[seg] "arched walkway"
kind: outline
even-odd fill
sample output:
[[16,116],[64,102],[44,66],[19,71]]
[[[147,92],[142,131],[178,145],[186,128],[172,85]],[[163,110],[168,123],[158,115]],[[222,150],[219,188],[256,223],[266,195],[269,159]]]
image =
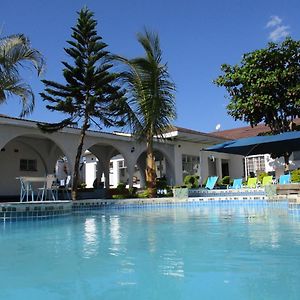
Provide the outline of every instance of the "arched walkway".
[[[156,174],[157,178],[166,178],[169,185],[173,185],[174,183],[174,166],[172,162],[167,153],[157,149],[154,149],[154,153],[156,168]],[[137,157],[136,164],[138,169],[138,173],[140,184],[140,185],[143,189],[146,185],[145,171],[146,169],[146,151],[144,151]]]
[[56,164],[59,158],[65,155],[59,146],[52,140],[42,135],[34,134],[29,135],[25,135],[13,136],[10,140],[6,140],[6,143],[1,145],[0,158],[0,174],[5,177],[5,181],[0,179],[0,189],[2,195],[11,196],[15,196],[19,195],[20,189],[20,184],[15,177],[24,176],[42,177],[48,174],[56,174]]
[[109,144],[104,143],[102,144],[98,143],[89,147],[83,156],[85,157],[85,181],[88,187],[94,187],[92,186],[102,187],[102,186],[106,188],[115,187],[121,182],[128,183],[128,172],[126,162],[126,154],[122,153],[121,150],[116,147]]

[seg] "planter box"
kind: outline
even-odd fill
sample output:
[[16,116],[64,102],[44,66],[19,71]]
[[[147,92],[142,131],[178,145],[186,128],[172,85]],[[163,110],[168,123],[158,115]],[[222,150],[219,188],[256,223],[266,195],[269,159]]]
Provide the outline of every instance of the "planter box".
[[180,198],[178,199],[188,198],[188,190],[190,189],[186,188],[174,188],[173,191],[174,198]]

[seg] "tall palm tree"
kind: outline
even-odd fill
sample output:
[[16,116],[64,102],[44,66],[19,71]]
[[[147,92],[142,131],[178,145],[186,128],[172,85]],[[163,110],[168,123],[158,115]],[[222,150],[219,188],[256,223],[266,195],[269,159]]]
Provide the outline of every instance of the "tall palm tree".
[[153,143],[155,137],[163,138],[163,133],[171,126],[171,121],[176,118],[175,99],[175,85],[171,80],[166,63],[162,63],[162,52],[160,46],[159,38],[157,34],[146,30],[143,34],[139,33],[137,37],[145,52],[145,56],[132,59],[127,59],[123,57],[116,58],[126,64],[127,68],[123,73],[127,94],[127,100],[124,104],[123,109],[134,136],[139,141],[146,141],[147,148],[146,169],[146,182],[151,196],[155,196],[155,182],[156,176]]
[[17,34],[1,38],[0,39],[0,104],[6,102],[9,96],[15,95],[20,98],[22,106],[22,110],[19,116],[23,117],[32,112],[35,101],[33,92],[29,84],[28,84],[21,78],[20,69],[25,68],[33,68],[37,70],[38,75],[40,75],[45,65],[43,57],[39,51],[31,47],[29,39],[22,34]]

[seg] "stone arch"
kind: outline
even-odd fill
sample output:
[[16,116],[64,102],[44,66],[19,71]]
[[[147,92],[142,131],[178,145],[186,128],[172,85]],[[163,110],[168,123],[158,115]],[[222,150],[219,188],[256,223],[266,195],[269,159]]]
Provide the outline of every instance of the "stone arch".
[[[120,177],[118,171],[118,167],[115,162],[111,162],[111,159],[120,155],[119,160],[123,160],[126,162],[129,156],[123,151],[122,151],[120,146],[114,143],[111,143],[107,141],[102,142],[88,143],[85,145],[85,149],[83,153],[89,152],[97,158],[97,161],[91,162],[91,158],[86,160],[85,165],[85,180],[88,186],[88,187],[92,187],[95,179],[97,179],[95,185],[99,185],[99,182],[101,187],[109,188],[111,185],[116,186],[119,182]],[[111,164],[113,164],[113,173],[110,172]],[[90,156],[88,154],[82,156]]]
[[[165,160],[164,165],[162,170],[161,166],[157,166],[157,176],[160,177],[165,176],[169,185],[174,185],[175,181],[175,177],[174,179],[175,173],[174,164],[170,154],[164,149],[160,147],[154,146],[154,154],[162,156]],[[146,152],[147,150],[145,148],[140,150],[138,155],[136,157],[136,165],[137,165],[140,172],[139,176],[140,174],[141,187],[144,187],[146,183],[145,180],[145,172],[144,172],[146,168]]]
[[[1,194],[9,196],[15,196],[19,194],[19,182],[16,181],[16,177],[23,176],[35,176],[39,177],[51,173],[55,172],[56,163],[59,157],[64,155],[67,156],[55,140],[42,134],[23,133],[11,135],[10,138],[2,139],[0,158],[1,163],[0,166],[1,173],[5,173],[7,176],[5,181],[5,185],[0,183]],[[24,168],[24,164],[28,163],[28,169]]]

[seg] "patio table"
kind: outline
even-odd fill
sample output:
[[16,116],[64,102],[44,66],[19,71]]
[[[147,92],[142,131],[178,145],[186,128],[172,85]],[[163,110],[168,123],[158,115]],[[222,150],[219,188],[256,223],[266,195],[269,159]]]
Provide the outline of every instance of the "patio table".
[[26,201],[28,202],[29,194],[30,191],[31,193],[31,197],[33,202],[34,200],[34,194],[32,186],[32,183],[44,183],[45,186],[47,178],[45,177],[23,176],[25,177],[17,177],[16,179],[20,180],[21,189],[20,196],[20,202],[23,202],[26,197]]

